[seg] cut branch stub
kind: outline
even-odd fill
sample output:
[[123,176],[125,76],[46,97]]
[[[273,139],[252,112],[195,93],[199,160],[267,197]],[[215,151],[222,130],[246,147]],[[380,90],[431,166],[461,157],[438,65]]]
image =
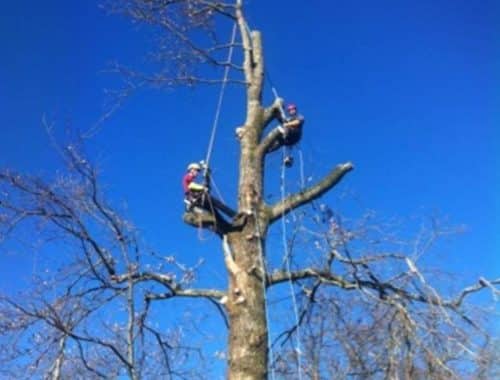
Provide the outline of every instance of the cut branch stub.
[[183,220],[185,223],[197,228],[202,228],[209,229],[213,231],[221,237],[234,229],[231,224],[224,220],[225,219],[215,217],[214,214],[207,212],[185,212],[183,215]]
[[212,214],[206,213],[201,213],[187,212],[183,214],[183,221],[186,223],[195,227],[206,228],[215,228],[217,222],[215,218]]

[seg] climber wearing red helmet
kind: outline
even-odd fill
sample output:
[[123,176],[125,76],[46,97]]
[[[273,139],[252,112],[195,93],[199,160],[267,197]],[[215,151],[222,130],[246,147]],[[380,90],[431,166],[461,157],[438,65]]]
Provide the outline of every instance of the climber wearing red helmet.
[[[279,137],[269,148],[266,152],[272,152],[278,149],[282,146],[289,147],[293,146],[299,142],[302,136],[302,128],[305,120],[302,115],[298,114],[297,107],[295,104],[289,103],[286,108],[288,115],[285,119],[282,115],[279,119],[281,125],[277,128],[281,133]],[[293,158],[287,153],[284,162],[286,166],[291,166],[293,163]]]

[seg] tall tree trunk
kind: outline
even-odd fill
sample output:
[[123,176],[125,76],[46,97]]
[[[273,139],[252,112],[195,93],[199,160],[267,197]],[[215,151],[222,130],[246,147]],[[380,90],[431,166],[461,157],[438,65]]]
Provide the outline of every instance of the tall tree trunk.
[[[229,287],[229,295],[228,307],[230,322],[229,347],[229,358],[228,379],[265,379],[267,375],[267,339],[268,334],[265,308],[263,272],[261,268],[260,249],[259,244],[262,244],[262,240],[256,237],[246,238],[243,232],[230,237],[230,242],[234,256],[234,260],[237,270],[231,273]],[[255,223],[249,223],[249,229]]]
[[265,272],[263,256],[265,231],[268,227],[262,200],[263,156],[258,153],[257,148],[263,128],[263,110],[261,104],[263,73],[263,62],[261,36],[257,31],[249,32],[241,13],[237,13],[244,50],[244,69],[247,86],[247,113],[244,128],[245,132],[241,140],[241,148],[238,207],[240,212],[247,214],[246,222],[242,230],[230,233],[227,238],[230,252],[226,252],[226,260],[230,261],[228,266],[230,274],[228,297],[228,310],[230,322],[228,379],[249,379],[261,380],[267,378],[267,350],[268,334],[265,307]]

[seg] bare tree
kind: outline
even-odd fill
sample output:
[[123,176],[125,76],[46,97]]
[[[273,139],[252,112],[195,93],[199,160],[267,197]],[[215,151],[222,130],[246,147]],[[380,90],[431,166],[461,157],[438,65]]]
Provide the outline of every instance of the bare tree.
[[[278,98],[271,104],[263,104],[264,56],[261,32],[251,29],[245,20],[242,0],[231,3],[201,0],[119,0],[106,3],[108,9],[155,28],[159,37],[159,49],[151,54],[160,69],[147,74],[116,65],[116,70],[123,74],[128,86],[117,98],[139,85],[164,86],[231,83],[243,86],[247,110],[241,128],[237,219],[221,225],[211,215],[186,213],[184,222],[215,231],[220,238],[228,276],[228,289],[196,288],[196,268],[186,267],[172,257],[165,257],[140,245],[134,226],[105,201],[98,179],[98,172],[73,144],[61,149],[68,171],[51,182],[5,170],[0,171],[0,217],[2,237],[8,240],[22,231],[37,232],[49,245],[43,248],[65,253],[59,273],[41,277],[35,288],[23,296],[2,296],[0,300],[0,333],[10,349],[1,354],[4,374],[13,376],[24,365],[27,374],[42,373],[53,379],[69,377],[104,378],[125,374],[130,378],[205,378],[202,349],[194,345],[185,345],[181,330],[163,331],[155,325],[153,304],[173,302],[180,298],[207,300],[228,327],[227,377],[231,379],[264,379],[277,373],[284,378],[459,378],[464,371],[457,359],[475,363],[488,334],[464,304],[467,297],[485,288],[497,297],[499,280],[482,279],[447,299],[425,277],[417,262],[441,232],[436,228],[404,245],[380,232],[380,224],[370,225],[370,214],[353,225],[334,214],[325,205],[316,207],[314,201],[335,187],[354,166],[349,162],[338,164],[319,181],[269,204],[264,197],[265,161],[269,147],[280,137],[278,129],[266,133],[266,127],[280,116],[283,100]],[[278,335],[270,342],[267,297],[290,283],[298,317]],[[298,222],[281,260],[288,264],[274,268],[266,266],[266,256],[278,254],[266,250],[267,235],[273,224],[290,217]],[[295,242],[301,239],[319,249],[305,261],[292,253],[305,248]],[[222,42],[217,34],[230,31],[235,24],[238,38]],[[313,207],[311,220],[295,214],[309,205]],[[119,322],[110,323],[106,316],[119,310]],[[241,63],[225,58],[236,48]],[[222,81],[219,69],[229,69],[231,75]],[[482,340],[471,335],[471,330],[481,333]]]
[[[14,362],[14,368],[6,365],[1,370],[12,376],[18,373],[26,373],[27,379],[40,370],[53,379],[72,377],[82,373],[85,378],[105,378],[125,372],[133,379],[151,376],[189,376],[189,372],[177,371],[177,366],[182,366],[187,352],[196,352],[196,348],[182,346],[176,330],[165,333],[147,320],[150,300],[149,288],[136,290],[138,282],[145,281],[174,288],[191,281],[190,268],[173,269],[168,273],[157,272],[138,275],[142,262],[140,257],[144,249],[139,245],[133,226],[113,210],[103,199],[97,180],[97,171],[83,158],[76,145],[68,145],[60,150],[69,170],[48,184],[39,178],[24,176],[5,170],[0,174],[1,190],[1,236],[6,247],[34,249],[42,256],[56,253],[61,256],[59,269],[55,272],[46,271],[36,276],[29,291],[15,296],[0,295],[1,315],[0,330],[8,348],[1,353],[4,364]],[[178,273],[181,281],[172,280]],[[16,366],[25,365],[22,371]],[[147,355],[148,365],[144,364]],[[160,269],[164,262],[157,265]],[[43,243],[34,245],[34,241]],[[156,353],[151,347],[157,347]]]
[[[490,282],[481,278],[476,285],[460,290],[457,296],[446,299],[441,295],[448,292],[441,285],[454,282],[453,277],[437,270],[420,269],[419,264],[441,237],[456,233],[456,229],[445,229],[434,219],[414,236],[403,239],[402,234],[394,234],[400,223],[380,221],[372,211],[352,222],[341,217],[324,205],[308,216],[305,212],[295,219],[296,229],[305,243],[323,254],[310,253],[309,257],[315,257],[317,274],[303,280],[299,291],[302,350],[302,367],[297,366],[297,347],[291,344],[291,333],[296,333],[297,325],[279,336],[275,343],[278,352],[277,367],[280,372],[290,377],[298,377],[300,369],[310,379],[378,378],[407,379],[476,378],[478,370],[495,371],[495,344],[486,328],[488,318],[495,318],[495,308],[488,310],[466,302],[464,297],[487,288],[496,302],[498,294],[498,280]],[[295,248],[302,254],[308,249],[304,246]],[[337,276],[331,277],[333,270]],[[355,284],[348,285],[352,279]]]

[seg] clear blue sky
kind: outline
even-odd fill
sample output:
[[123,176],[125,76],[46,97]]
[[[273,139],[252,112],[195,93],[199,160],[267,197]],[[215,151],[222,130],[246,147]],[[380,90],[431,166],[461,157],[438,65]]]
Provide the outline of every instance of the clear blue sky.
[[[386,216],[443,215],[453,224],[466,224],[468,232],[449,246],[448,262],[455,271],[464,272],[474,280],[479,273],[495,278],[499,271],[499,153],[500,93],[500,3],[496,1],[433,0],[409,1],[253,1],[249,1],[248,14],[250,25],[263,31],[267,67],[281,95],[297,104],[307,120],[302,145],[307,174],[317,178],[338,162],[352,161],[356,169],[345,178],[340,190],[354,192],[364,206]],[[112,59],[139,67],[144,60],[146,31],[122,19],[105,15],[94,1],[49,1],[7,2],[0,16],[1,55],[0,66],[0,112],[1,118],[0,165],[49,176],[58,164],[41,124],[42,115],[46,113],[60,131],[68,126],[85,131],[101,116],[105,99],[103,89],[119,85],[117,78],[104,72]],[[147,242],[166,254],[173,253],[192,263],[200,256],[208,257],[206,270],[223,284],[224,271],[215,238],[199,242],[196,230],[181,224],[182,200],[180,180],[187,162],[205,157],[218,88],[143,91],[130,98],[104,125],[88,147],[101,168],[109,196],[117,204],[128,203],[128,214],[142,231]],[[212,163],[217,184],[231,204],[235,199],[238,146],[232,131],[243,120],[241,95],[233,88],[226,97]],[[12,286],[30,259],[0,255],[0,266],[13,275],[0,278],[0,287]],[[270,160],[269,170],[279,170],[277,155]],[[296,166],[288,174],[292,180],[299,177]],[[335,208],[343,206],[332,198]]]

